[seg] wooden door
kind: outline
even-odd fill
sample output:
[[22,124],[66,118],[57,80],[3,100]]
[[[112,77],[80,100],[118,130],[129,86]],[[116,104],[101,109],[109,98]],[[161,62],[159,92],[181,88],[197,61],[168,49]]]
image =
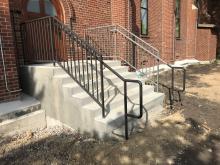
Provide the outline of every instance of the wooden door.
[[[63,35],[61,30],[56,30],[52,33],[51,32],[49,21],[48,22],[38,21],[34,22],[34,20],[33,23],[29,23],[26,31],[27,35],[26,43],[27,41],[28,50],[29,50],[28,54],[32,60],[38,62],[51,61],[53,55],[57,57],[57,59],[62,60],[66,59],[65,56],[65,36]],[[63,21],[63,15],[62,8],[59,2],[59,0],[25,0],[23,6],[24,6],[23,11],[23,21],[29,21],[45,17],[50,16],[55,17],[61,21]],[[50,54],[52,53],[51,39],[53,39],[54,49],[55,50],[54,54]],[[53,35],[52,37],[51,34]]]

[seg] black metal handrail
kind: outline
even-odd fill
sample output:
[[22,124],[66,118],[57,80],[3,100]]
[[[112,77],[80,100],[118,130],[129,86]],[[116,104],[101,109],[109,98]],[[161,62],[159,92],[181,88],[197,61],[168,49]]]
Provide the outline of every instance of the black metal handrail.
[[[102,110],[102,116],[105,117],[106,116],[105,112],[104,87],[104,80],[103,69],[106,68],[119,78],[120,80],[124,82],[124,90],[125,132],[125,138],[128,139],[128,117],[140,119],[143,115],[143,89],[141,81],[137,80],[126,79],[119,74],[111,67],[106,63],[103,60],[102,54],[94,48],[86,41],[82,39],[74,32],[67,26],[57,19],[53,17],[45,17],[43,18],[37,19],[25,22],[26,23],[21,24],[23,46],[24,56],[24,62],[28,64],[30,63],[47,62],[52,62],[59,65],[71,78],[77,82],[80,87],[86,91],[88,95],[92,98],[101,106]],[[127,93],[127,82],[131,83],[135,83],[139,85],[139,97],[140,111],[139,115],[128,114],[127,103],[128,98]],[[99,62],[100,66],[100,68],[97,67]],[[101,71],[98,72],[98,68]]]

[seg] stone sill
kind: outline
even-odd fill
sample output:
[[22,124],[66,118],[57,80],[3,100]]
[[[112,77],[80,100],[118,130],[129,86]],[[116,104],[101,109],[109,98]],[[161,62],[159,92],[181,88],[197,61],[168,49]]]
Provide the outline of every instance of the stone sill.
[[217,25],[211,24],[198,24],[198,28],[215,28],[216,26]]

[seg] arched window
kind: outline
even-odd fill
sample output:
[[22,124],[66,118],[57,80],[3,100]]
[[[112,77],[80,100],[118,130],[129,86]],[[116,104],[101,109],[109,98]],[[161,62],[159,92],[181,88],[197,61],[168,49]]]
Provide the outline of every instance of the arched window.
[[36,13],[40,13],[40,5],[39,0],[29,0],[27,4],[27,11],[30,12]]
[[148,33],[148,0],[141,0],[141,35],[147,35]]
[[44,0],[44,4],[45,10],[46,15],[53,16],[57,16],[57,12],[55,8],[55,7],[50,0]]
[[45,16],[54,16],[54,17],[58,15],[58,12],[56,6],[55,8],[55,4],[56,4],[54,0],[27,0],[26,11],[26,12],[31,13],[40,14],[38,15]]

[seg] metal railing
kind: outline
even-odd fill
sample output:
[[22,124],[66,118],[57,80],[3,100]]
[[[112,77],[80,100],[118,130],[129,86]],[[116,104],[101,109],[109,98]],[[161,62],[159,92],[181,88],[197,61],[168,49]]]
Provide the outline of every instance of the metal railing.
[[112,59],[118,59],[122,61],[126,65],[130,66],[131,69],[137,71],[138,76],[146,79],[156,86],[156,90],[158,91],[159,77],[156,76],[159,75],[159,51],[155,48],[134,34],[122,27],[118,25],[111,25],[109,26],[103,26],[94,28],[86,29],[85,32],[85,39],[98,50],[104,54],[103,58]]
[[[161,57],[160,59],[160,54],[159,50],[147,43],[139,37],[123,27],[119,25],[110,25],[108,26],[103,26],[87,29],[84,31],[85,38],[91,45],[104,54],[104,58],[111,59],[119,59],[126,64],[136,71],[138,76],[143,78],[150,84],[154,85],[157,92],[158,92],[160,83],[159,80],[159,75],[161,74],[160,69],[160,64],[164,64],[171,69],[171,73],[169,89],[171,90],[170,104],[173,104],[174,96],[174,91],[177,90],[181,92],[185,91],[185,84],[186,70],[182,67],[176,67],[167,63]],[[176,86],[175,81],[175,70],[182,70],[183,80],[181,86]]]
[[[113,74],[119,78],[124,84],[124,96],[125,138],[128,139],[128,117],[140,119],[143,114],[143,94],[142,83],[138,80],[132,80],[124,78],[106,63],[103,60],[103,56],[102,52],[97,51],[89,42],[82,39],[68,27],[61,22],[57,19],[53,17],[45,17],[43,18],[25,22],[21,25],[22,33],[23,46],[24,56],[24,61],[26,64],[44,62],[52,62],[59,65],[71,78],[77,82],[79,86],[83,89],[99,104],[102,109],[102,113],[103,119],[106,115],[105,108],[105,99],[104,88],[105,88],[103,72],[104,68],[109,70]],[[140,111],[139,115],[128,114],[127,103],[128,98],[127,93],[127,83],[134,83],[138,84],[139,88],[139,111]]]

